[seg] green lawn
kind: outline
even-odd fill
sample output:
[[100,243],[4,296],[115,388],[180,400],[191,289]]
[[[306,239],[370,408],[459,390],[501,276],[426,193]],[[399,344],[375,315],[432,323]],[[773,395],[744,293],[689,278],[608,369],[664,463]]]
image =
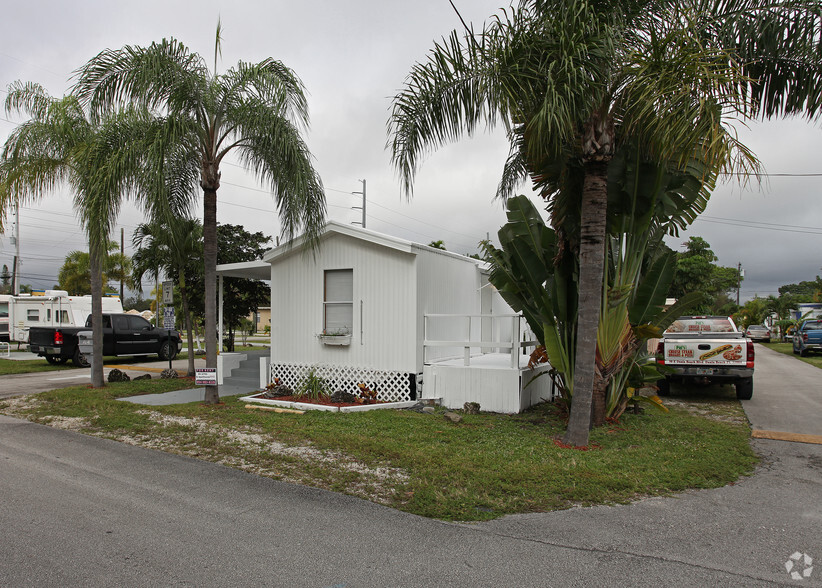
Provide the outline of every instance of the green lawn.
[[556,406],[544,404],[517,416],[493,414],[465,415],[459,425],[446,421],[441,410],[434,414],[411,411],[387,410],[347,414],[308,411],[303,416],[250,410],[233,397],[216,407],[198,403],[152,408],[116,401],[116,397],[191,386],[190,381],[157,380],[112,384],[97,390],[79,386],[0,403],[0,411],[44,423],[69,419],[84,433],[122,440],[128,438],[152,447],[217,462],[265,476],[350,494],[424,516],[450,520],[485,520],[508,514],[562,509],[575,505],[622,503],[644,496],[726,485],[751,472],[757,460],[748,443],[750,431],[742,409],[731,393],[671,400],[670,413],[651,411],[626,416],[592,432],[589,450],[567,449],[557,442],[565,427],[564,415]]

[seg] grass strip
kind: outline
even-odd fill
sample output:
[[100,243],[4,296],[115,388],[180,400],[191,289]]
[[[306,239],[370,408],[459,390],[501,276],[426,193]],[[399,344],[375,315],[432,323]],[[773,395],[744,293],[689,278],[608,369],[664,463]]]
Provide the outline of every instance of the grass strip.
[[382,410],[350,414],[309,411],[302,415],[248,410],[236,398],[225,398],[218,407],[194,403],[151,408],[115,400],[119,397],[190,387],[190,380],[156,380],[110,384],[101,389],[78,386],[0,402],[0,412],[44,423],[213,461],[262,475],[358,496],[426,517],[465,521],[487,520],[507,514],[554,510],[579,505],[624,503],[645,496],[664,495],[692,488],[710,488],[726,485],[751,472],[757,460],[749,445],[750,430],[741,408],[730,392],[671,400],[669,413],[626,414],[618,421],[592,431],[589,450],[566,449],[556,442],[565,429],[564,414],[554,405],[542,404],[520,415],[481,414],[464,416],[458,425],[445,420],[442,410],[430,414],[408,410]]

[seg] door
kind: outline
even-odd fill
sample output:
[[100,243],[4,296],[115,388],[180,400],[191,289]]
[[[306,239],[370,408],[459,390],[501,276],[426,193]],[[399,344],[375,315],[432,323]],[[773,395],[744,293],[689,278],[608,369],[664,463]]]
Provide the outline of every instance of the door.
[[129,323],[130,331],[132,338],[132,354],[150,354],[157,353],[159,349],[159,340],[158,333],[147,320],[137,315],[127,315]]

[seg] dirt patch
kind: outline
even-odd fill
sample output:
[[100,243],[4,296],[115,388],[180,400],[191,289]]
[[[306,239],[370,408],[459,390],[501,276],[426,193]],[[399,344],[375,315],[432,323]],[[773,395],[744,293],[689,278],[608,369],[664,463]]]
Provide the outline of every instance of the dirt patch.
[[713,402],[705,400],[701,400],[698,402],[690,402],[685,400],[670,398],[663,398],[663,404],[669,408],[678,408],[686,411],[691,414],[711,420],[742,426],[749,426],[749,422],[740,404],[736,402],[730,402],[725,400]]

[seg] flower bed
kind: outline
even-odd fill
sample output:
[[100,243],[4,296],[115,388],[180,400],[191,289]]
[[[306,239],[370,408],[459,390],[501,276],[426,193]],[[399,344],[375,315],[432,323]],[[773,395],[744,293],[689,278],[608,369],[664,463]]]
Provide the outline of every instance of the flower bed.
[[260,404],[300,410],[321,410],[335,412],[359,412],[378,409],[397,409],[408,408],[417,404],[417,401],[391,402],[379,401],[369,404],[338,402],[333,402],[329,400],[311,400],[301,397],[290,396],[273,399],[265,398],[261,393],[240,398],[243,401]]

